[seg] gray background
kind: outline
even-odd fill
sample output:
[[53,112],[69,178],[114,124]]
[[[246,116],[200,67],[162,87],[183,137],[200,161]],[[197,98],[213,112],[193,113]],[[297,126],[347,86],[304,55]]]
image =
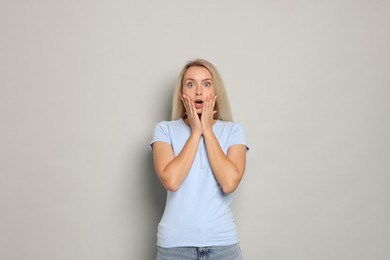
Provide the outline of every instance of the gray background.
[[98,1],[0,0],[0,121],[1,125],[0,154],[0,259],[5,260],[60,260],[153,259],[155,252],[156,228],[163,210],[165,194],[155,174],[148,145],[154,126],[158,121],[169,119],[171,94],[176,77],[187,60],[200,57],[212,61],[218,68],[225,82],[236,121],[244,125],[250,148],[245,176],[235,195],[234,208],[242,248],[246,259],[326,260],[331,259],[390,259],[389,131],[390,61],[390,1],[360,0],[302,1],[275,0],[247,1],[135,1],[105,0]]

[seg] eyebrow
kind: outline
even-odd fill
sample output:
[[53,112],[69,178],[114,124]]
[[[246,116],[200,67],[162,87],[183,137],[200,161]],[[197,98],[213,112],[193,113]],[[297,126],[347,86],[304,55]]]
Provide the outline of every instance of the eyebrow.
[[[195,79],[191,78],[188,78],[184,79],[184,81],[190,80],[193,81],[197,81]],[[212,79],[210,78],[206,78],[206,79],[201,80],[203,81],[212,81]]]

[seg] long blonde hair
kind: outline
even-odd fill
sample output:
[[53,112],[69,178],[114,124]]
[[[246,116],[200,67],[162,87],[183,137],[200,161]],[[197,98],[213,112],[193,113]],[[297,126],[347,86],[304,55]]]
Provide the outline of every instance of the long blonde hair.
[[181,92],[183,84],[183,78],[184,74],[188,68],[195,66],[203,67],[207,69],[211,74],[214,86],[215,93],[217,97],[216,106],[216,111],[215,118],[220,120],[227,121],[233,121],[232,115],[226,91],[222,80],[217,70],[214,65],[207,61],[202,59],[195,59],[197,60],[190,61],[184,66],[177,79],[173,95],[171,120],[176,120],[185,116],[185,109],[183,104],[181,101]]

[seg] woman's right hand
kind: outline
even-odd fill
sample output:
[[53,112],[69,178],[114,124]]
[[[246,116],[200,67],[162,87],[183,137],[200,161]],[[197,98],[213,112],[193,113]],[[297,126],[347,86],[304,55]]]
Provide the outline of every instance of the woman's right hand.
[[201,122],[199,116],[196,111],[195,105],[194,104],[188,96],[184,95],[182,95],[181,100],[183,103],[185,108],[189,126],[190,126],[193,133],[197,134],[202,135],[202,127]]

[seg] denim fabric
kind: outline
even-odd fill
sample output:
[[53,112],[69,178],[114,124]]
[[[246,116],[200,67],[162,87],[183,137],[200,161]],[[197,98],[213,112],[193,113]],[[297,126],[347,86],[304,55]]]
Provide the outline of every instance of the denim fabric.
[[179,247],[169,248],[157,247],[157,255],[156,260],[243,260],[243,258],[239,244],[235,244],[230,246],[222,246],[200,247]]

